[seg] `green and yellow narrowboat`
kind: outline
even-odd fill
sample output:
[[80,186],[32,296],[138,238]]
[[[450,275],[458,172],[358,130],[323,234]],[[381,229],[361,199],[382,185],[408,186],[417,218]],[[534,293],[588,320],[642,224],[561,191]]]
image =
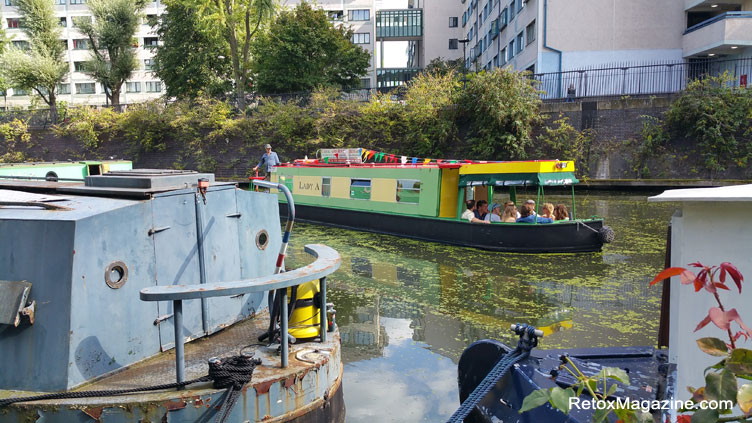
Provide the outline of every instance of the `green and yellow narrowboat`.
[[[505,252],[528,253],[571,253],[600,251],[604,242],[610,242],[614,233],[599,219],[577,219],[574,204],[574,185],[579,182],[574,173],[574,162],[557,160],[490,162],[415,160],[408,164],[403,157],[400,163],[369,163],[360,161],[360,148],[348,155],[330,150],[322,153],[323,159],[299,160],[277,166],[270,176],[273,182],[281,183],[288,187],[295,201],[296,219],[343,228],[381,233],[455,245]],[[545,186],[572,186],[572,201],[571,220],[547,224],[508,223],[474,224],[462,219],[466,199],[490,200],[495,187],[507,187],[512,201],[516,201],[516,188],[521,187],[537,187],[537,206],[542,203]],[[286,213],[285,197],[280,193],[280,213]],[[348,158],[335,160],[334,156]]]
[[132,162],[125,160],[105,160],[103,161],[79,161],[57,162],[35,162],[13,163],[0,163],[0,180],[5,179],[20,179],[35,180],[58,181],[84,181],[86,176],[103,174],[111,171],[132,170]]

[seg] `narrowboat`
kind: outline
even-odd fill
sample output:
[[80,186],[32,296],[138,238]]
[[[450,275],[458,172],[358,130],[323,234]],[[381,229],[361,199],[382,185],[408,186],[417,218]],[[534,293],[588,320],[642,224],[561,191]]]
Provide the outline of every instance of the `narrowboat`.
[[[323,149],[317,159],[304,159],[280,165],[270,175],[271,181],[286,185],[292,193],[299,220],[344,228],[402,236],[416,239],[503,252],[530,253],[572,253],[601,251],[603,243],[613,239],[613,231],[600,219],[577,219],[574,201],[574,185],[578,183],[573,161],[545,160],[532,161],[482,162],[429,160],[376,163],[361,159],[370,156],[361,149]],[[545,187],[572,187],[571,220],[547,224],[506,223],[472,224],[461,218],[467,199],[492,201],[494,188],[507,188],[510,200],[517,202],[516,190],[520,187],[537,188],[536,203],[539,207],[545,200]],[[280,211],[284,213],[284,197],[280,195]]]
[[0,179],[19,179],[55,181],[68,181],[83,182],[86,177],[92,175],[100,175],[112,171],[132,170],[132,162],[125,160],[105,160],[103,161],[79,161],[57,162],[34,162],[12,163],[0,163]]
[[339,332],[326,311],[326,276],[337,270],[341,259],[336,251],[322,244],[306,244],[305,251],[313,257],[309,265],[280,273],[294,217],[290,212],[283,239],[276,195],[239,189],[234,183],[216,182],[213,174],[182,170],[139,169],[87,176],[84,185],[57,182],[9,181],[0,191],[0,358],[0,423],[35,422],[59,423],[78,422],[345,422]]

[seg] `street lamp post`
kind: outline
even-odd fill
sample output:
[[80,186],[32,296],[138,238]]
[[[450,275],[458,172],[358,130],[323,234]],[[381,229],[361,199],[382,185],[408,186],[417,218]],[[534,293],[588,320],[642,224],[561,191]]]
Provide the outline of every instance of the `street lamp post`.
[[457,42],[462,43],[463,47],[463,89],[466,89],[466,80],[467,82],[466,75],[467,68],[466,63],[467,59],[466,58],[466,45],[470,40],[466,38],[465,39],[461,39]]

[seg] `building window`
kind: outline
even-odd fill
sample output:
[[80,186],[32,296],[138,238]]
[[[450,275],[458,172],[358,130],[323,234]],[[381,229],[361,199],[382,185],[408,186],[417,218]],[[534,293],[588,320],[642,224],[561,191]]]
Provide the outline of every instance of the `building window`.
[[371,87],[371,78],[360,78],[360,89],[370,89]]
[[493,65],[494,67],[498,67],[499,65],[499,57],[497,54],[493,59]]
[[517,4],[516,2],[517,8],[517,14],[519,14],[523,8],[524,6],[525,0],[517,0]]
[[523,50],[524,46],[524,42],[523,40],[524,36],[523,32],[521,32],[517,35],[516,40],[516,45],[517,51],[516,49],[516,54],[518,54]]
[[[510,21],[514,18],[516,9],[515,4],[515,0],[512,0],[509,7],[509,19]],[[520,1],[524,1],[522,0],[517,0]]]
[[144,59],[144,70],[149,71],[153,70],[154,63],[154,59]]
[[350,194],[350,199],[370,200],[371,196],[371,179],[351,179]]
[[55,4],[60,5],[64,5],[66,4],[66,0],[55,0]]
[[342,10],[335,10],[331,11],[326,11],[329,20],[334,21],[340,21],[344,19],[344,14]]
[[84,72],[85,70],[85,61],[74,61],[74,71],[77,72]]
[[145,37],[144,40],[144,48],[156,48],[158,45],[158,38],[156,37]]
[[89,46],[88,40],[86,39],[74,39],[73,42],[73,49],[76,50],[88,50]]
[[70,0],[70,4],[85,4],[86,2],[86,0]]
[[27,96],[28,94],[28,93],[25,89],[17,88],[13,88],[13,96]]
[[506,63],[507,59],[507,49],[505,46],[505,48],[501,50],[499,57],[500,63],[499,61],[499,66],[503,66]]
[[15,0],[5,0],[5,5],[8,6],[17,6],[17,1]]
[[331,178],[329,177],[322,177],[322,182],[321,193],[322,197],[330,197],[331,189]]
[[354,33],[351,38],[351,42],[354,44],[370,44],[370,35],[369,31],[364,33]]
[[370,20],[370,9],[355,9],[353,10],[349,10],[348,13],[349,21],[366,21]]
[[58,84],[56,88],[56,90],[57,94],[61,95],[70,94],[70,84]]
[[396,201],[400,203],[410,203],[417,204],[419,203],[420,191],[421,184],[420,180],[408,180],[398,179],[397,182],[396,197]]
[[[74,27],[80,27],[81,23],[91,23],[92,21],[92,17],[90,16],[73,16],[72,18],[71,16],[73,28]],[[71,0],[71,4],[77,4],[72,2],[77,1],[75,0]]]
[[[20,18],[7,18],[7,25],[8,29],[14,29],[23,28],[23,25]],[[6,3],[7,5],[7,0]]]
[[458,17],[449,17],[449,26],[450,28],[454,28],[458,27]]
[[515,52],[514,48],[515,46],[515,41],[513,40],[511,40],[508,47],[508,57],[507,61],[511,60],[514,56]]
[[463,11],[462,21],[462,25],[463,29],[465,27],[467,23],[468,15],[466,11],[464,13]]
[[76,83],[75,86],[76,90],[76,94],[95,94],[95,84],[93,83]]
[[126,93],[140,93],[141,91],[141,83],[139,82],[126,82]]
[[59,26],[63,27],[67,27],[67,18],[65,17],[60,17],[59,20]]
[[14,48],[22,50],[28,50],[30,46],[28,41],[22,40],[13,40],[11,43]]
[[146,82],[146,92],[153,92],[151,93],[157,92],[161,92],[162,90],[161,81],[148,81],[150,82]]
[[458,39],[449,39],[449,47],[447,47],[451,50],[455,50],[458,49]]
[[499,29],[500,31],[504,29],[507,26],[508,22],[508,9],[504,8],[500,14],[499,21]]
[[535,21],[532,21],[526,28],[526,32],[527,44],[528,44],[532,43],[535,39],[536,34],[535,27]]

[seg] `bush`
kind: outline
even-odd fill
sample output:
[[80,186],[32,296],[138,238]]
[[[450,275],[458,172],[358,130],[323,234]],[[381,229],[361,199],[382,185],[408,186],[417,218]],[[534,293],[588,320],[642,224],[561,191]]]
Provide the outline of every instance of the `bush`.
[[588,129],[581,131],[576,130],[568,121],[568,118],[560,114],[557,119],[549,126],[544,127],[536,139],[535,148],[532,149],[537,157],[564,160],[574,160],[580,167],[575,169],[586,169],[587,156],[594,136],[592,130]]
[[0,146],[5,152],[0,156],[0,162],[12,163],[15,162],[22,162],[28,160],[26,154],[22,151],[23,147],[29,144],[31,138],[28,130],[28,126],[26,121],[15,118],[12,121],[0,124],[0,141],[2,141],[2,146]]

